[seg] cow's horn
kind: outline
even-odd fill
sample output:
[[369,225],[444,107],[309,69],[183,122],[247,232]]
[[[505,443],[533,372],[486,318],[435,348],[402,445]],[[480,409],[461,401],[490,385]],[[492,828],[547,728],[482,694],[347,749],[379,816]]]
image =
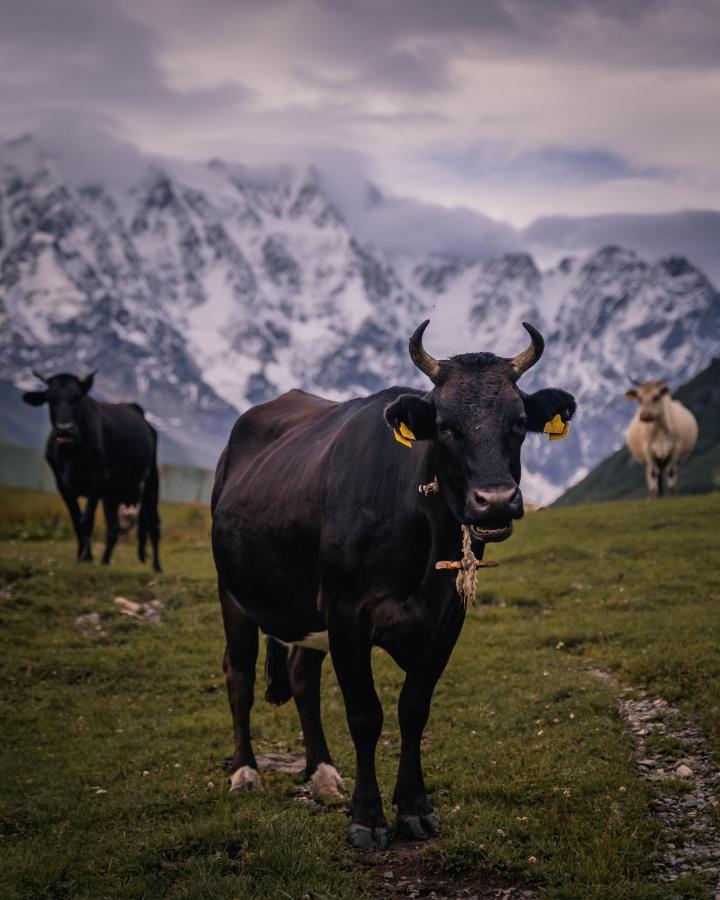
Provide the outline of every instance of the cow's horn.
[[93,379],[98,370],[96,369],[84,375],[78,377],[78,381],[82,384],[84,384]]
[[527,349],[510,360],[510,362],[516,373],[517,377],[519,377],[536,363],[541,357],[543,353],[545,344],[544,340],[540,332],[527,322],[522,322],[523,326],[530,335],[531,339],[531,344]]
[[423,334],[428,325],[430,320],[426,319],[415,330],[409,340],[409,354],[415,366],[423,372],[434,382],[439,374],[439,362],[426,351],[423,346],[422,339]]
[[46,384],[48,383],[48,379],[37,371],[38,370],[32,369],[32,373],[37,379]]

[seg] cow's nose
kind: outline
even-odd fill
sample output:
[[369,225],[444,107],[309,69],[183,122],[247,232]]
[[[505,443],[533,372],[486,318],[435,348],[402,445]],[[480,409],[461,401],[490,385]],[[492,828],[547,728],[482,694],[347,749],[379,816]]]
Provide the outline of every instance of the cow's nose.
[[471,494],[472,506],[475,514],[484,517],[516,517],[522,514],[522,496],[518,486],[514,485],[502,485],[473,490]]

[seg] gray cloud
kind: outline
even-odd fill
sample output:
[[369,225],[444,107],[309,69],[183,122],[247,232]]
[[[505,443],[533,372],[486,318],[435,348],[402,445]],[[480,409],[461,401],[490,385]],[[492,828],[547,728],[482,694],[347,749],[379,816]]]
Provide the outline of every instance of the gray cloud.
[[[186,157],[229,155],[240,160],[294,160],[314,148],[327,155],[359,152],[367,175],[397,192],[459,208],[485,209],[497,217],[525,223],[540,211],[603,211],[619,207],[652,209],[720,203],[720,164],[713,150],[720,137],[712,102],[720,88],[720,4],[715,0],[445,0],[209,0],[0,0],[0,113],[6,133],[39,128],[62,131],[64,122],[105,130],[154,152]],[[392,208],[402,232],[401,204]]]

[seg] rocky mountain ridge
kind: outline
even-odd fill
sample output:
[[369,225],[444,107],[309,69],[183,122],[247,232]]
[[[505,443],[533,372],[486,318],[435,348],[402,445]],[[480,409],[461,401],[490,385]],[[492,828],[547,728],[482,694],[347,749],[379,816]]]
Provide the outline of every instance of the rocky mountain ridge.
[[[720,352],[720,294],[687,258],[676,256],[649,263],[627,248],[606,245],[585,259],[567,258],[543,272],[529,254],[513,252],[492,259],[391,253],[354,235],[321,172],[311,167],[252,170],[220,161],[194,165],[152,160],[130,179],[105,178],[86,183],[68,178],[50,152],[27,136],[0,148],[0,376],[28,386],[31,366],[46,371],[98,369],[97,388],[106,398],[142,401],[158,427],[200,464],[212,465],[238,411],[296,385],[337,399],[370,392],[393,383],[422,385],[407,355],[407,338],[419,321],[429,316],[428,347],[438,357],[478,349],[511,356],[525,345],[524,319],[542,329],[548,345],[544,360],[528,375],[526,389],[555,384],[576,392],[581,406],[569,442],[558,445],[531,438],[525,452],[526,494],[547,502],[619,444],[628,414],[621,397],[628,377],[662,377],[675,384],[685,381]],[[368,203],[383,204],[383,194],[368,189]]]

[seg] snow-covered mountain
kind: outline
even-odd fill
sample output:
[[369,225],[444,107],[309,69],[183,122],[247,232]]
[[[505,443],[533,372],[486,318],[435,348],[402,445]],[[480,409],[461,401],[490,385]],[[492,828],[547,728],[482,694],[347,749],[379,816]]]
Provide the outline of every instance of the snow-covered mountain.
[[[629,375],[685,381],[720,352],[720,297],[711,283],[686,258],[674,257],[650,263],[625,248],[607,246],[585,259],[564,258],[553,270],[541,272],[529,255],[513,251],[492,259],[401,251],[367,241],[367,223],[360,238],[322,173],[311,168],[252,170],[218,161],[196,166],[147,158],[131,178],[69,176],[51,153],[26,136],[0,148],[0,376],[31,385],[30,367],[45,371],[98,369],[97,390],[109,399],[140,399],[163,432],[203,464],[213,464],[238,411],[296,385],[339,399],[395,383],[422,384],[407,356],[407,338],[421,319],[431,317],[426,345],[438,357],[476,349],[512,355],[527,344],[521,320],[536,323],[549,341],[545,359],[526,377],[529,388],[553,384],[575,391],[582,404],[568,443],[530,442],[525,454],[527,496],[548,501],[620,443],[630,413],[621,397]],[[374,209],[391,202],[368,184],[367,204]]]

